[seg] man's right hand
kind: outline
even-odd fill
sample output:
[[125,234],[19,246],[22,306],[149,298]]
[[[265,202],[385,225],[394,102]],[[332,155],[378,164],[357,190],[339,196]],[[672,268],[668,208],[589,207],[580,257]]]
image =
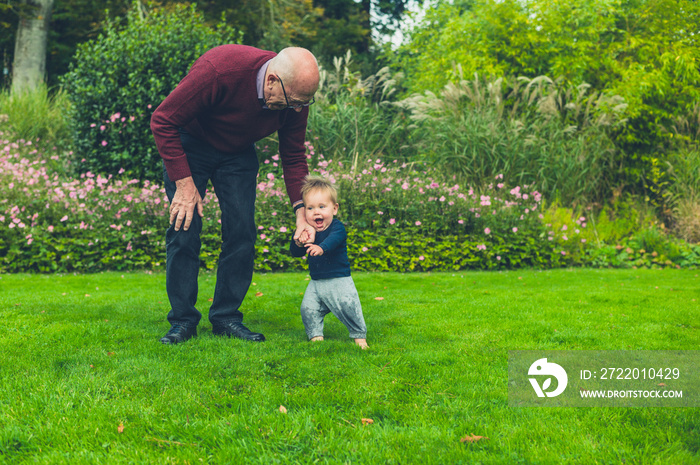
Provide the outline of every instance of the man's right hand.
[[188,230],[193,219],[195,207],[200,217],[203,217],[203,205],[201,197],[195,185],[192,176],[176,181],[176,191],[170,206],[170,224],[175,223],[174,229],[179,232],[181,225],[186,232]]

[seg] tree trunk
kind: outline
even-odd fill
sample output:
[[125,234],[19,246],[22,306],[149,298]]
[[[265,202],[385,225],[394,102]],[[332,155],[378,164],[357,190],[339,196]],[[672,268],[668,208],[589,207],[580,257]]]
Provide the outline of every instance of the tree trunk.
[[49,23],[54,0],[22,0],[28,7],[20,17],[16,38],[13,66],[12,93],[33,89],[44,81],[46,69],[46,54]]

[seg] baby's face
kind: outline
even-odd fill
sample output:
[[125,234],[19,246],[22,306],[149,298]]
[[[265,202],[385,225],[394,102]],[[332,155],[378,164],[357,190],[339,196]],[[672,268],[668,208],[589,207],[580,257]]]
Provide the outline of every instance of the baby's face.
[[329,227],[334,217],[338,210],[338,204],[333,202],[329,193],[322,190],[313,190],[308,192],[304,199],[306,221],[318,232],[323,231]]

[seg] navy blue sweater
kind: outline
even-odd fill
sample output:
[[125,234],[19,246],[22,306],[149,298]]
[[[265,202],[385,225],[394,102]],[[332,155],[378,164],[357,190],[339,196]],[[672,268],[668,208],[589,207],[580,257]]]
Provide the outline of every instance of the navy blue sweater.
[[[332,222],[326,230],[316,233],[314,244],[319,245],[324,251],[323,255],[319,256],[308,256],[309,271],[311,278],[315,280],[351,276],[350,269],[347,253],[347,234],[343,223],[334,218]],[[295,257],[303,257],[307,252],[306,247],[298,247],[292,238],[290,246],[290,252]]]

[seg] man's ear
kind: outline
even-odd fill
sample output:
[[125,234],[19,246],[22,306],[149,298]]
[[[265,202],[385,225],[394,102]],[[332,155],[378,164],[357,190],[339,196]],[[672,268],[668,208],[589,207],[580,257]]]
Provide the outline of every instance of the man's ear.
[[272,73],[268,72],[265,83],[265,87],[266,86],[271,88],[277,81],[277,80],[276,76]]

